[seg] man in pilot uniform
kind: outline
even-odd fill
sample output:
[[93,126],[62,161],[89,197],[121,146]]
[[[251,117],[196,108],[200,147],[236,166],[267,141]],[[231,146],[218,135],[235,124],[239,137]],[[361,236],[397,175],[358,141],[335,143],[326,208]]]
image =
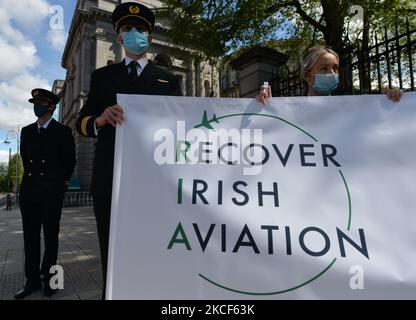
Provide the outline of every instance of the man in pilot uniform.
[[178,96],[182,95],[178,79],[172,74],[159,68],[151,61],[146,58],[146,52],[151,41],[151,34],[154,28],[155,17],[152,11],[144,5],[134,2],[127,2],[117,6],[113,12],[112,19],[114,27],[118,35],[116,40],[123,45],[127,57],[122,61],[96,70],[92,73],[88,98],[77,119],[77,130],[82,136],[98,138],[96,145],[94,166],[92,182],[92,190],[95,214],[100,245],[104,281],[103,298],[105,294],[111,206],[115,137],[115,127],[124,121],[122,106],[117,104],[116,94],[120,93],[125,94],[163,95]]
[[[23,164],[24,170],[20,193],[20,208],[22,216],[25,258],[25,269],[26,283],[22,290],[15,294],[15,299],[22,299],[41,287],[41,276],[44,283],[44,295],[50,296],[57,291],[50,287],[50,268],[57,263],[59,227],[64,193],[69,182],[75,165],[75,147],[71,129],[61,124],[52,118],[56,106],[59,102],[59,98],[52,92],[42,89],[33,89],[32,98],[28,101],[34,104],[34,112],[38,118],[36,122],[23,128],[21,132],[21,139],[20,152]],[[40,233],[43,226],[45,249],[41,267],[40,262],[41,249],[40,240]]]

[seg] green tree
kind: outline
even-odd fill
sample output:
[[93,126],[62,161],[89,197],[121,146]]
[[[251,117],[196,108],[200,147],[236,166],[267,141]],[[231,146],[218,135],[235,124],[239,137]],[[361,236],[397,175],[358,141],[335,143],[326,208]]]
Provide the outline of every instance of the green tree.
[[266,42],[272,39],[283,38],[298,39],[311,42],[315,39],[319,39],[335,49],[340,53],[348,46],[348,20],[357,13],[353,10],[358,6],[362,7],[366,27],[390,26],[406,17],[414,20],[416,12],[415,2],[410,0],[312,0],[178,0],[162,0],[166,8],[165,15],[173,18],[171,29],[171,36],[179,44],[190,46],[202,52],[209,57],[221,57],[239,48]]
[[7,192],[8,176],[8,167],[7,163],[2,162],[1,164],[0,162],[0,192]]
[[10,164],[10,165],[8,169],[8,177],[10,185],[10,187],[9,191],[11,191],[15,192],[16,188],[16,165],[18,165],[17,169],[18,175],[18,180],[17,182],[19,187],[21,182],[23,174],[23,166],[20,155],[16,154],[15,154],[11,157]]
[[[325,44],[335,49],[341,57],[360,41],[361,48],[369,47],[369,29],[379,30],[383,27],[392,27],[396,22],[404,24],[405,18],[409,18],[414,23],[416,11],[414,1],[408,0],[235,0],[162,0],[166,7],[165,15],[173,17],[170,35],[179,45],[190,46],[206,57],[224,58],[240,49],[258,44],[278,45],[280,49],[284,48],[290,54],[297,53],[316,43]],[[362,19],[363,25],[354,33],[361,33],[361,38],[351,34],[351,24],[361,12],[357,8],[362,8]],[[341,69],[347,63],[341,59]]]

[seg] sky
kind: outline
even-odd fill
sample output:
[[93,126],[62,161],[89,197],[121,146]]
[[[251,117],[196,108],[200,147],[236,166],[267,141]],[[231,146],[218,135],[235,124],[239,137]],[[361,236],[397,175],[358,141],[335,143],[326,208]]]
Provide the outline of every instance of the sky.
[[65,80],[66,70],[61,67],[61,60],[76,3],[76,0],[20,0],[16,1],[0,0],[0,162],[8,162],[9,148],[13,149],[12,154],[16,153],[16,134],[9,132],[9,140],[12,144],[3,144],[9,130],[16,130],[36,121],[33,111],[33,105],[27,101],[31,96],[31,90],[35,88],[51,89],[54,81],[60,79]]

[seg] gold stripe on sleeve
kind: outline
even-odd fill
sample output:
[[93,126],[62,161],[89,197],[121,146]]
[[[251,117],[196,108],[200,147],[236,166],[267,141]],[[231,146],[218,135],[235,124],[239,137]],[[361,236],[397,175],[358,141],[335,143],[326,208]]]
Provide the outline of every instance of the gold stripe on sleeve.
[[92,117],[93,116],[88,116],[84,118],[83,119],[81,123],[81,131],[84,136],[88,136],[87,128],[87,124],[88,122]]

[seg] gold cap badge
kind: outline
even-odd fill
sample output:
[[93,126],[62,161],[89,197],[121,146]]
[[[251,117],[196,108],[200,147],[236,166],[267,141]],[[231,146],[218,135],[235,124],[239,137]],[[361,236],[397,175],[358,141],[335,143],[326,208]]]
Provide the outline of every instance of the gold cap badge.
[[140,10],[139,6],[130,6],[129,9],[130,13],[134,14],[138,14]]
[[34,90],[36,91],[33,91],[33,96],[37,96],[39,94],[38,90]]

